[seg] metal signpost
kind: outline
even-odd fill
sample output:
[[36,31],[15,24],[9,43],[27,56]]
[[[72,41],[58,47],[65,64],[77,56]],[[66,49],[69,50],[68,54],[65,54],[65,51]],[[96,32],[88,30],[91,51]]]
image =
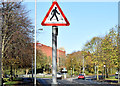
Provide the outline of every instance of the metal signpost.
[[50,8],[42,22],[41,25],[46,26],[52,26],[52,84],[57,84],[57,40],[58,30],[58,26],[69,26],[70,24],[64,14],[57,2],[58,1],[53,1],[53,2]]
[[57,68],[57,39],[58,31],[58,27],[56,26],[52,26],[52,65],[53,71],[52,69],[52,74],[53,78],[52,76],[53,84],[57,84],[57,79],[56,81],[57,76],[57,72],[56,74]]

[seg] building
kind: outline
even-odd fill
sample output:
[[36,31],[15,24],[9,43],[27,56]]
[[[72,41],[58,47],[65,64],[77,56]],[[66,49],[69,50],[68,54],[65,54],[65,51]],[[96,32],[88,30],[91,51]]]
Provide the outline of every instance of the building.
[[[51,66],[52,64],[52,47],[39,43],[38,42],[36,48],[39,50],[41,50],[43,54],[47,56],[47,57],[50,61]],[[58,49],[57,50],[57,65],[60,69],[61,68],[65,67],[65,62],[66,52],[64,48],[60,48]]]

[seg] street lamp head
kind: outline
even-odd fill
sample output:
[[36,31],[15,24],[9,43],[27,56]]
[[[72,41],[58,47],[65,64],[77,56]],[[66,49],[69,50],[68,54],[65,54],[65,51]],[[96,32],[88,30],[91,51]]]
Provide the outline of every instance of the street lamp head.
[[43,28],[39,28],[41,29],[37,29],[39,30],[43,30]]

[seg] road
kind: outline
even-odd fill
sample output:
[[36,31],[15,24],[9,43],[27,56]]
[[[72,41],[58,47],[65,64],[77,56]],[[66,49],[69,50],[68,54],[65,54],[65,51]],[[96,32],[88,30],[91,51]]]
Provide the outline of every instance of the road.
[[[60,80],[60,79],[57,80],[58,84],[57,86],[103,86],[101,85],[106,86],[120,86],[120,85],[117,85],[113,84],[113,85],[106,82],[98,82],[92,79],[94,79],[94,76],[86,76],[86,79],[85,80],[79,79],[76,78],[78,77],[74,78],[69,78]],[[52,82],[52,79],[48,78],[37,78],[37,82],[40,83],[40,86],[51,86]],[[25,79],[24,82],[25,80],[28,81],[30,80],[27,78],[23,78]]]
[[[89,79],[87,80],[88,79],[84,80],[83,80],[75,78],[68,78],[70,79],[57,80],[58,84],[58,86],[75,86],[73,85],[78,86],[102,86],[100,85],[107,86],[113,86],[115,85],[111,85],[107,83],[94,81]],[[42,78],[37,78],[37,81],[43,86],[50,86],[52,83],[52,79]],[[116,86],[117,86],[117,85],[116,84]]]
[[[37,81],[41,83],[39,84],[42,84],[44,86],[50,86],[52,83],[52,79],[42,78],[37,78]],[[78,84],[72,81],[64,80],[57,80],[58,84],[58,85],[62,86],[62,85],[66,86],[64,85],[71,85]]]

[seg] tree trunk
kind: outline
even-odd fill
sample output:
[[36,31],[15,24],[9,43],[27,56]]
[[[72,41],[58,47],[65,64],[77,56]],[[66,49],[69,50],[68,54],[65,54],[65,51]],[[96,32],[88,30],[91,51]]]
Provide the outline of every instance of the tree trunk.
[[97,68],[97,80],[99,80],[98,69],[98,65]]
[[14,71],[15,71],[15,78],[17,74],[17,72],[16,67]]
[[81,73],[81,66],[80,69],[79,73]]
[[5,40],[5,35],[2,40],[2,52],[1,61],[2,59],[1,63],[1,67],[2,79],[4,75],[2,74],[4,74],[3,71],[3,64],[4,52],[5,44],[4,46]]
[[10,67],[10,74],[11,82],[13,80],[12,73],[12,64]]

